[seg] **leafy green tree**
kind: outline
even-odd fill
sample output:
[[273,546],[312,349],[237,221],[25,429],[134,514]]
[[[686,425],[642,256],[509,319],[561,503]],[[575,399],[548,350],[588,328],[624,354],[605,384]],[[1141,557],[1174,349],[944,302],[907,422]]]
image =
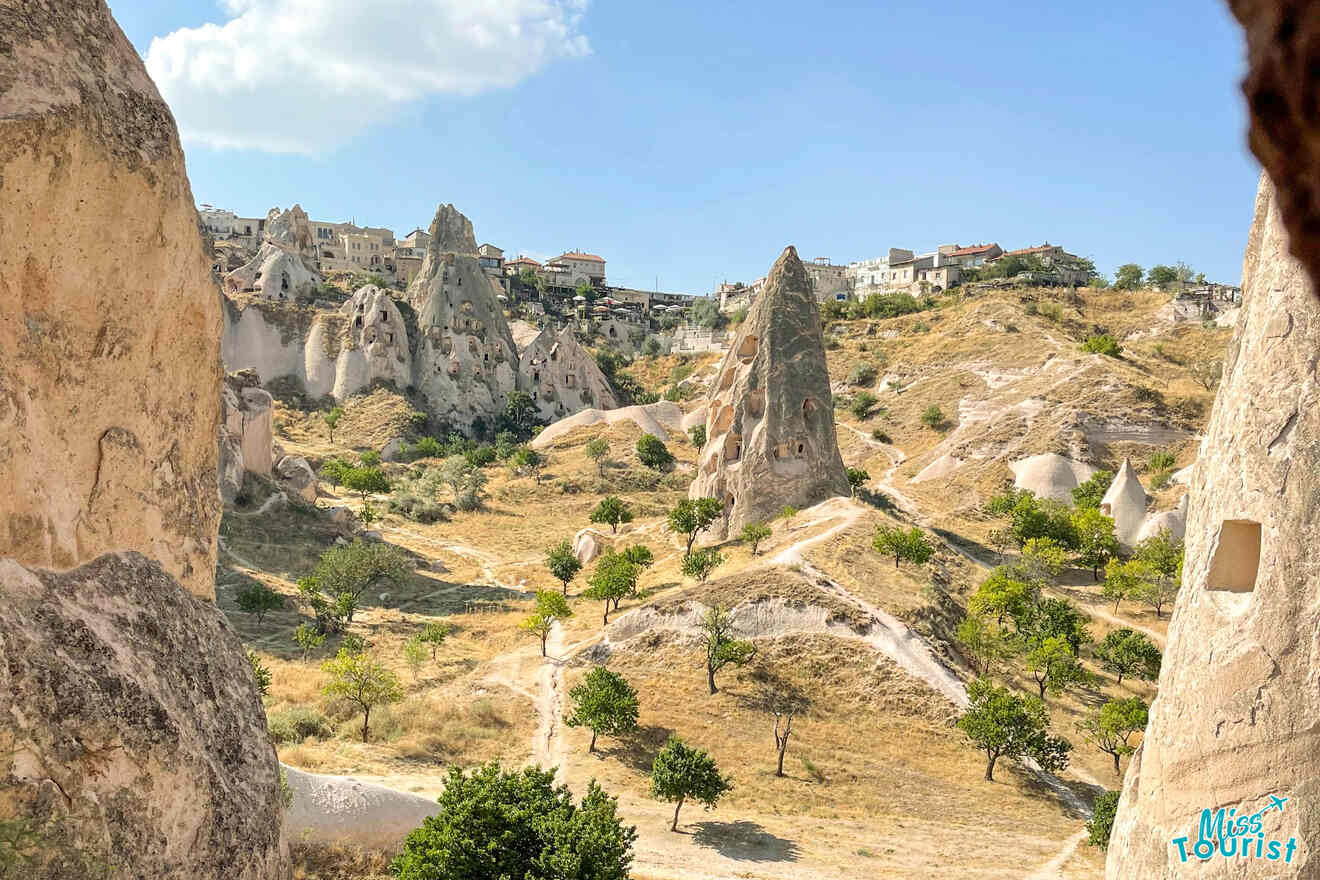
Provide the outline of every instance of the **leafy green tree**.
[[546,656],[548,638],[557,622],[572,616],[572,612],[565,597],[550,591],[537,590],[533,613],[519,624],[519,628],[538,638],[541,642],[542,656]]
[[493,762],[466,774],[459,767],[451,767],[438,801],[440,810],[409,834],[389,869],[398,880],[529,880],[628,880],[637,830],[621,822],[616,799],[608,796],[592,780],[579,806],[566,786],[553,784],[556,771],[532,767],[505,773]]
[[694,447],[699,450],[704,447],[707,439],[707,434],[705,424],[699,424],[689,430],[689,436]]
[[1060,575],[1068,566],[1070,553],[1055,540],[1048,537],[1036,537],[1028,540],[1022,547],[1021,564],[1025,571],[1034,579],[1043,580]]
[[752,522],[745,525],[739,536],[740,540],[750,544],[752,556],[757,555],[759,544],[770,537],[772,533],[771,527],[767,523],[757,522]]
[[875,394],[864,390],[855,394],[849,407],[851,413],[859,420],[864,420],[870,415],[878,400]]
[[683,558],[681,568],[683,574],[705,584],[714,569],[724,562],[725,556],[713,548],[706,548],[691,553]]
[[636,450],[639,461],[645,466],[657,470],[662,470],[673,463],[674,457],[660,439],[654,435],[645,432],[637,441]]
[[1130,743],[1131,737],[1145,730],[1148,718],[1148,705],[1137,696],[1125,699],[1106,701],[1096,713],[1076,725],[1078,732],[1101,751],[1112,756],[1115,774],[1121,777],[1120,758],[1132,754],[1136,749]]
[[1093,816],[1085,825],[1088,835],[1088,845],[1098,846],[1107,851],[1120,795],[1120,791],[1105,791],[1095,799]]
[[342,458],[333,458],[321,465],[321,476],[337,488],[343,484],[345,475],[354,468],[352,464]]
[[1090,335],[1083,341],[1080,347],[1082,351],[1116,358],[1120,358],[1123,350],[1121,344],[1108,333]]
[[1121,600],[1137,598],[1140,589],[1151,577],[1152,573],[1146,564],[1136,559],[1125,561],[1115,558],[1109,561],[1105,568],[1105,578],[1102,594],[1105,598],[1114,600],[1114,610],[1116,614]]
[[517,449],[510,458],[510,463],[515,473],[522,475],[530,474],[534,476],[537,484],[540,485],[546,461],[545,455],[527,446],[522,446]]
[[597,437],[587,443],[585,450],[588,457],[596,463],[598,470],[598,474],[602,479],[605,474],[604,468],[610,449],[608,441],[603,437]]
[[243,589],[236,595],[236,603],[239,610],[256,616],[259,625],[267,612],[274,610],[279,610],[285,608],[285,600],[280,594],[262,582],[254,582]]
[[323,689],[323,695],[328,699],[346,699],[363,711],[362,742],[367,742],[369,731],[369,718],[373,707],[400,702],[403,698],[403,692],[397,676],[365,651],[356,653],[342,647],[337,656],[323,663],[322,668],[330,677]]
[[1025,615],[1015,619],[1015,628],[1020,640],[1028,647],[1037,647],[1047,638],[1058,637],[1066,642],[1074,658],[1079,657],[1082,645],[1091,643],[1092,638],[1087,628],[1089,618],[1068,601],[1060,598],[1042,598],[1037,592],[1035,603]]
[[381,462],[381,456],[378,451],[369,449],[359,453],[359,459],[361,466],[369,468],[379,466]]
[[931,405],[924,410],[920,418],[922,423],[933,430],[938,430],[945,421],[945,416],[940,408],[935,405]]
[[386,493],[390,491],[391,484],[388,478],[379,466],[364,466],[362,467],[350,468],[342,472],[341,479],[344,486],[348,489],[359,493],[364,499],[368,494],[377,493]]
[[497,419],[497,429],[510,432],[521,441],[525,441],[532,436],[535,428],[540,424],[538,410],[530,395],[526,392],[514,390],[508,393],[504,410]]
[[934,548],[920,528],[914,526],[907,530],[897,527],[877,526],[872,543],[874,549],[883,555],[892,555],[895,560],[895,568],[899,567],[901,561],[908,561],[920,565],[925,563],[934,555]]
[[976,614],[970,614],[958,625],[955,635],[974,671],[981,675],[987,676],[992,674],[997,663],[1014,655],[1015,651],[1012,640],[995,624]]
[[300,650],[302,660],[306,663],[309,653],[324,644],[327,635],[319,632],[313,624],[302,623],[296,627],[293,634],[293,640]]
[[1146,581],[1137,587],[1134,597],[1153,606],[1158,619],[1161,615],[1163,606],[1175,597],[1180,587],[1184,557],[1184,542],[1164,528],[1155,534],[1142,541],[1135,550],[1134,558],[1146,567],[1150,574]]
[[460,454],[447,456],[440,464],[436,472],[436,478],[450,489],[456,506],[459,510],[470,511],[480,507],[487,478],[481,468]]
[[987,679],[978,679],[968,686],[969,707],[956,724],[986,756],[985,781],[992,781],[995,764],[1000,757],[1015,758],[1030,755],[1045,770],[1055,772],[1066,767],[1071,746],[1066,740],[1048,735],[1048,715],[1042,701],[1036,697],[1019,695],[1005,688],[997,688]]
[[404,641],[402,650],[403,658],[411,671],[414,681],[417,680],[420,670],[426,659],[427,649],[419,636],[415,635]]
[[567,538],[557,544],[547,548],[546,565],[551,574],[562,583],[563,596],[567,596],[567,586],[583,567],[573,550],[572,544]]
[[692,555],[692,548],[698,534],[707,529],[722,515],[724,508],[723,502],[713,497],[704,497],[697,499],[683,499],[668,513],[667,522],[670,530],[677,534],[684,535],[686,542],[685,556]]
[[775,722],[773,731],[777,757],[776,776],[783,777],[783,766],[792,731],[792,725],[795,718],[808,712],[811,706],[811,701],[804,689],[795,682],[783,676],[763,672],[757,679],[751,699],[752,707],[773,716]]
[[629,505],[619,497],[610,495],[602,499],[589,515],[589,521],[593,523],[610,525],[613,533],[617,534],[618,525],[632,522],[634,517]]
[[343,407],[336,406],[322,413],[322,417],[327,427],[329,435],[329,442],[334,443],[334,431],[337,425],[343,416],[344,412]]
[[1115,274],[1114,288],[1122,290],[1135,290],[1140,288],[1144,273],[1143,268],[1139,265],[1132,263],[1120,265]]
[[1098,470],[1087,480],[1070,491],[1076,509],[1099,509],[1104,496],[1112,482],[1114,477],[1114,472],[1106,470]]
[[651,567],[655,563],[654,555],[650,549],[644,545],[638,544],[627,547],[620,553],[626,560],[636,565],[641,571]]
[[1178,272],[1172,267],[1164,265],[1156,265],[1150,269],[1147,275],[1147,279],[1150,284],[1165,288],[1169,285],[1178,280]]
[[603,625],[608,625],[608,616],[612,606],[617,607],[618,602],[634,592],[642,569],[621,554],[611,552],[601,556],[588,582],[588,589],[581,594],[586,598],[604,601]]
[[568,691],[574,710],[565,718],[565,724],[570,727],[584,726],[592,731],[588,752],[594,752],[598,735],[620,736],[636,729],[639,710],[637,692],[624,677],[602,666],[596,666],[576,685]]
[[707,610],[700,625],[706,651],[706,667],[709,691],[712,695],[718,692],[715,677],[718,672],[728,665],[743,666],[755,656],[756,648],[751,642],[733,639],[733,619],[727,608],[717,604]]
[[1032,612],[1039,597],[1040,586],[1023,578],[1015,569],[1004,567],[994,569],[969,600],[969,609],[972,613],[995,617],[998,625],[1002,627],[1006,618],[1016,621],[1026,620]]
[[1154,681],[1158,678],[1162,661],[1162,655],[1158,648],[1143,634],[1128,628],[1121,628],[1109,632],[1095,647],[1093,652],[1095,657],[1105,669],[1117,675],[1117,684],[1121,684],[1125,675],[1131,675],[1146,681]]
[[1058,636],[1050,636],[1042,640],[1025,654],[1026,669],[1038,685],[1040,697],[1043,701],[1046,691],[1056,694],[1074,684],[1083,683],[1088,680],[1088,675],[1075,656],[1066,640]]
[[389,544],[364,541],[360,538],[347,545],[333,547],[323,553],[311,575],[299,581],[300,594],[317,615],[319,631],[340,631],[346,623],[351,623],[363,594],[385,583],[401,585],[413,570],[404,552]]
[[717,329],[724,326],[727,322],[727,316],[720,311],[718,303],[714,299],[706,297],[700,297],[693,300],[687,311],[687,318],[690,323],[708,329]]
[[423,628],[421,632],[417,637],[423,644],[429,645],[432,662],[436,660],[437,649],[443,644],[450,634],[450,627],[446,624],[435,622],[428,622]]
[[247,656],[259,694],[263,697],[268,695],[272,679],[270,671],[262,662],[258,654],[250,648],[247,652]]
[[855,497],[858,490],[864,486],[870,479],[869,473],[863,468],[850,467],[846,469],[846,475],[849,483],[852,497]]
[[1075,560],[1079,565],[1090,568],[1093,573],[1093,580],[1099,580],[1099,570],[1120,552],[1115,532],[1114,521],[1095,507],[1086,506],[1078,509],[1072,514],[1071,522],[1078,539],[1078,554]]
[[685,801],[689,798],[704,805],[707,810],[714,808],[719,799],[733,787],[731,781],[720,773],[715,762],[705,751],[689,746],[674,734],[654,760],[651,778],[651,793],[656,799],[677,803],[670,831],[676,831],[680,811]]

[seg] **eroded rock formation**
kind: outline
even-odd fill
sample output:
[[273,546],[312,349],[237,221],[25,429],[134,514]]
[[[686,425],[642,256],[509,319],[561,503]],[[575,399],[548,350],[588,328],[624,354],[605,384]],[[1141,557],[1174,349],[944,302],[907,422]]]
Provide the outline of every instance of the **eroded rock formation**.
[[517,352],[494,285],[479,265],[471,223],[451,205],[440,205],[430,228],[432,239],[420,271],[408,289],[408,299],[417,312],[421,336],[414,360],[413,385],[430,399],[432,414],[460,429],[470,429],[479,418],[487,427],[506,405],[508,393],[517,388]]
[[1114,521],[1115,536],[1121,545],[1130,549],[1135,545],[1146,518],[1146,509],[1149,499],[1134,470],[1129,459],[1125,458],[1101,501],[1100,511]]
[[849,486],[836,440],[831,394],[820,319],[809,278],[793,247],[787,247],[772,269],[761,296],[754,302],[722,364],[707,400],[707,439],[689,495],[694,498],[712,496],[725,501],[725,516],[711,530],[713,538],[722,539],[736,533],[748,522],[765,520],[788,504],[802,509],[835,495],[849,495]]
[[0,476],[0,636],[7,662],[0,666],[0,818],[30,822],[33,849],[8,849],[3,861],[18,876],[37,878],[279,877],[284,873],[277,764],[256,687],[240,646],[213,603],[218,518],[217,439],[220,426],[219,304],[172,117],[102,0],[39,3],[0,0]]
[[309,268],[298,254],[271,242],[264,242],[253,257],[247,263],[227,274],[224,281],[225,289],[232,294],[251,293],[266,299],[278,301],[291,301],[311,293],[323,278],[313,269]]
[[571,329],[567,327],[557,333],[547,326],[520,352],[520,371],[541,417],[547,421],[553,421],[589,408],[614,409],[619,405],[613,390],[591,354],[578,343]]
[[[260,378],[253,370],[242,370],[225,375],[221,393],[222,411],[221,474],[238,469],[240,484],[242,470],[265,476],[271,475],[273,462],[273,397],[260,387]],[[236,462],[225,453],[235,443],[238,451]],[[226,502],[232,502],[233,496],[225,497],[226,491],[222,484],[222,496]]]
[[335,369],[335,381],[331,392],[337,400],[341,400],[368,387],[376,380],[386,380],[401,389],[412,384],[412,362],[406,324],[393,298],[385,291],[372,284],[359,289],[341,309],[346,319]]
[[[1320,863],[1313,844],[1320,839],[1320,815],[1309,807],[1320,799],[1320,755],[1315,734],[1320,727],[1320,693],[1316,687],[1316,634],[1320,629],[1315,548],[1320,546],[1320,435],[1320,306],[1302,265],[1288,254],[1288,239],[1269,179],[1262,179],[1244,265],[1244,304],[1202,450],[1193,472],[1183,584],[1170,625],[1168,645],[1144,743],[1128,770],[1108,854],[1107,877],[1147,880],[1195,875],[1204,878],[1311,877]],[[1267,806],[1266,794],[1290,798],[1284,810],[1264,815],[1264,838],[1300,843],[1291,862],[1218,857],[1184,866],[1172,841],[1185,836],[1195,843],[1202,809],[1235,808],[1240,816]]]

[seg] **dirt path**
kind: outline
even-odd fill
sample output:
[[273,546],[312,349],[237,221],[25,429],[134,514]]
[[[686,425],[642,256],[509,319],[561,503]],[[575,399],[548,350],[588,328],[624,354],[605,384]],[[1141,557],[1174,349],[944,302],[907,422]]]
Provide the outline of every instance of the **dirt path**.
[[563,641],[563,628],[555,621],[546,644],[546,656],[537,672],[537,689],[535,704],[538,717],[538,724],[533,745],[534,762],[544,768],[564,765],[564,748],[561,734],[563,722],[563,666],[566,658]]
[[1059,852],[1052,859],[1030,874],[1025,880],[1059,880],[1064,877],[1062,870],[1064,866],[1075,854],[1079,845],[1087,838],[1088,832],[1083,830],[1070,837]]

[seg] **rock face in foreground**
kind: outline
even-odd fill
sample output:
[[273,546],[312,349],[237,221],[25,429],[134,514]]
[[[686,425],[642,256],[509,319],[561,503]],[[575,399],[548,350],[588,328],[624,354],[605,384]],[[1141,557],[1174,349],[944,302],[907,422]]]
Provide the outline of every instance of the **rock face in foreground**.
[[[186,594],[159,566],[136,553],[110,554],[64,574],[27,569],[12,560],[0,560],[0,639],[8,662],[0,668],[0,726],[5,747],[0,753],[0,810],[38,822],[49,861],[26,865],[23,877],[240,878],[247,880],[281,877],[279,777],[260,699],[241,645],[213,603]],[[108,876],[89,869],[96,864],[110,868]]]
[[72,567],[111,550],[136,549],[148,554],[196,595],[212,596],[218,511],[216,431],[219,418],[219,306],[173,121],[135,52],[101,3],[83,0],[55,4],[0,0],[0,359],[0,512],[0,554],[34,566]]
[[[1107,877],[1139,880],[1192,876],[1207,878],[1315,877],[1320,869],[1320,815],[1313,807],[1320,799],[1320,698],[1316,635],[1320,630],[1320,572],[1314,557],[1320,542],[1320,438],[1320,304],[1301,264],[1289,255],[1287,238],[1269,180],[1263,177],[1244,265],[1244,305],[1201,455],[1193,471],[1183,584],[1173,615],[1156,699],[1143,745],[1129,767],[1108,853]],[[1291,862],[1215,857],[1183,865],[1171,840],[1187,835],[1187,848],[1198,840],[1201,810],[1223,808],[1249,815],[1269,806],[1267,794],[1290,798],[1283,809],[1263,815],[1263,839],[1299,842]]]
[[468,430],[480,419],[488,428],[506,405],[507,395],[517,387],[517,352],[494,285],[479,264],[471,223],[451,205],[440,205],[430,228],[432,239],[420,271],[408,289],[408,298],[417,312],[421,337],[413,364],[413,385],[428,397],[432,414],[459,429]]
[[722,539],[736,533],[747,523],[767,519],[788,504],[802,509],[835,495],[849,495],[849,486],[836,440],[832,402],[819,314],[808,276],[793,247],[787,247],[772,269],[761,296],[754,302],[722,364],[708,398],[706,427],[707,439],[689,495],[693,498],[711,496],[725,500],[725,517],[710,529],[713,538]]

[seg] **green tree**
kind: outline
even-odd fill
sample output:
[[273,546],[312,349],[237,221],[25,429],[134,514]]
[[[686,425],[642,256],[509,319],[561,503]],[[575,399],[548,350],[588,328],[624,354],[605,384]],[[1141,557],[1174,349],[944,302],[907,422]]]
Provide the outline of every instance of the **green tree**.
[[620,736],[636,729],[639,710],[637,692],[624,677],[602,666],[597,666],[568,692],[574,708],[564,721],[568,727],[584,726],[592,731],[588,752],[594,752],[598,735]]
[[352,621],[363,594],[385,583],[400,585],[405,582],[412,569],[404,552],[389,544],[364,541],[360,538],[347,545],[333,547],[323,553],[311,575],[299,581],[300,595],[317,615],[319,632],[338,631]]
[[1117,675],[1117,684],[1121,684],[1125,675],[1131,675],[1146,681],[1154,681],[1158,678],[1162,661],[1162,655],[1158,648],[1143,634],[1128,628],[1120,628],[1109,632],[1094,648],[1093,654],[1105,669]]
[[1138,544],[1134,554],[1135,559],[1146,566],[1151,575],[1137,587],[1134,597],[1151,605],[1159,618],[1162,612],[1162,607],[1175,597],[1180,587],[1184,557],[1184,542],[1166,529],[1162,529]]
[[334,443],[334,430],[344,414],[343,408],[336,405],[321,415],[327,427],[329,434],[329,442]]
[[972,613],[995,617],[998,625],[1002,627],[1006,618],[1018,621],[1026,620],[1038,602],[1040,586],[1023,578],[1015,569],[1004,567],[994,569],[969,600],[969,609]]
[[651,777],[651,793],[657,800],[677,803],[670,831],[676,831],[681,807],[688,798],[704,805],[707,810],[714,808],[719,799],[733,787],[731,781],[720,773],[715,762],[705,751],[689,746],[674,734],[654,760]]
[[1121,778],[1120,758],[1134,753],[1135,749],[1130,743],[1132,736],[1145,730],[1148,718],[1148,705],[1137,696],[1125,699],[1106,701],[1096,713],[1076,725],[1078,732],[1101,751],[1112,756],[1115,774]]
[[285,605],[285,600],[280,594],[262,582],[254,582],[243,589],[236,595],[236,603],[239,610],[256,616],[258,624],[262,622],[265,615],[268,611],[283,609]]
[[538,409],[528,392],[514,390],[508,393],[504,410],[497,419],[498,430],[505,430],[515,435],[521,442],[531,437],[535,428],[539,423]]
[[588,589],[581,594],[586,598],[604,601],[603,618],[603,625],[608,625],[608,616],[612,605],[617,608],[618,601],[634,593],[641,571],[640,567],[621,554],[610,552],[600,557],[595,570],[588,581]]
[[771,528],[768,524],[760,522],[750,522],[745,525],[739,536],[740,540],[750,544],[752,556],[757,555],[759,544],[771,536],[772,532]]
[[638,440],[636,444],[636,450],[639,461],[645,466],[657,470],[662,470],[673,463],[674,457],[660,439],[654,435],[645,432]]
[[1090,508],[1098,510],[1106,493],[1114,478],[1114,472],[1106,470],[1098,470],[1090,478],[1070,491],[1077,510]]
[[1103,513],[1096,507],[1086,507],[1078,508],[1071,517],[1071,522],[1078,539],[1078,554],[1076,560],[1077,564],[1091,569],[1093,573],[1093,580],[1099,580],[1099,570],[1120,552],[1114,528],[1114,521]]
[[1120,265],[1115,274],[1114,288],[1122,290],[1135,290],[1140,288],[1144,272],[1142,266],[1132,263]]
[[1116,614],[1121,600],[1137,598],[1140,588],[1151,578],[1151,570],[1140,560],[1132,560],[1124,561],[1113,557],[1105,567],[1105,578],[1102,594],[1105,598],[1114,600],[1114,610]]
[[537,590],[533,613],[519,624],[519,628],[540,639],[542,656],[546,656],[548,638],[557,622],[572,616],[572,612],[565,597],[550,591]]
[[1025,660],[1027,670],[1038,685],[1039,697],[1043,700],[1047,690],[1053,694],[1059,693],[1071,685],[1086,682],[1088,675],[1075,656],[1066,640],[1058,636],[1051,636],[1043,639],[1026,653]]
[[379,466],[381,462],[381,456],[379,452],[375,450],[368,449],[359,453],[359,461],[361,466],[369,468]]
[[404,641],[402,652],[404,660],[410,669],[414,680],[417,680],[420,670],[426,659],[427,649],[421,640],[419,636],[415,635]]
[[933,430],[938,430],[945,421],[945,416],[940,408],[935,405],[931,405],[923,411],[920,418],[922,423]]
[[1049,720],[1043,702],[1038,698],[1016,694],[1005,688],[997,688],[987,679],[978,679],[968,686],[969,707],[956,724],[975,746],[986,754],[987,761],[984,778],[992,782],[995,764],[1000,757],[1015,758],[1029,755],[1045,770],[1055,772],[1066,767],[1071,746],[1066,740],[1048,735]]
[[522,475],[530,474],[534,476],[537,484],[540,485],[546,461],[546,456],[528,446],[521,446],[513,453],[510,459],[510,463],[515,473]]
[[450,489],[456,506],[459,510],[470,511],[480,507],[487,478],[481,468],[460,454],[447,456],[439,466],[436,472],[436,478]]
[[270,671],[261,661],[260,657],[255,651],[248,649],[247,656],[259,694],[263,697],[268,695],[272,679]]
[[974,671],[980,675],[987,676],[992,674],[997,663],[1014,655],[1015,651],[1012,640],[995,624],[976,614],[970,614],[958,625],[955,635]]
[[396,675],[366,652],[355,653],[342,647],[337,656],[324,662],[321,669],[331,677],[323,688],[323,695],[328,699],[345,699],[358,707],[363,713],[362,742],[367,743],[369,731],[369,718],[373,707],[400,702],[403,698],[403,692]]
[[1082,351],[1116,358],[1120,358],[1123,350],[1121,345],[1111,334],[1103,333],[1090,335],[1082,342],[1080,347]]
[[1175,268],[1164,265],[1156,265],[1150,269],[1147,275],[1147,279],[1150,284],[1165,288],[1169,285],[1178,280],[1178,274]]
[[422,643],[429,645],[432,662],[436,660],[437,649],[444,643],[450,633],[450,627],[446,624],[435,622],[428,622],[417,637]]
[[872,543],[874,549],[883,555],[892,555],[895,560],[895,568],[899,567],[901,561],[908,561],[920,565],[925,563],[934,555],[934,548],[921,529],[915,526],[907,530],[897,527],[877,526]]
[[694,447],[699,450],[704,447],[707,439],[707,434],[705,424],[699,424],[689,430],[689,436]]
[[722,515],[724,508],[723,502],[714,497],[705,497],[697,499],[683,499],[668,513],[667,522],[671,532],[685,536],[686,545],[685,556],[692,555],[692,548],[698,534],[707,529]]
[[1036,537],[1028,540],[1022,548],[1021,563],[1024,570],[1034,579],[1042,580],[1059,576],[1068,566],[1070,553],[1053,538],[1045,537]]
[[705,584],[714,569],[724,562],[725,556],[713,548],[706,548],[691,553],[684,557],[681,564],[681,569],[683,574]]
[[352,465],[342,458],[332,458],[321,465],[321,476],[337,488],[343,484],[345,475],[353,469]]
[[389,870],[400,880],[532,880],[537,877],[558,880],[628,880],[637,830],[621,821],[616,800],[606,795],[593,780],[578,805],[566,785],[554,785],[555,771],[532,767],[505,773],[493,762],[466,774],[459,767],[451,767],[438,801],[440,810],[409,834]]
[[743,666],[755,656],[756,648],[751,642],[733,639],[734,626],[731,614],[724,606],[717,604],[707,610],[700,625],[706,651],[706,667],[709,691],[712,695],[718,692],[715,677],[718,672],[728,665]]
[[363,467],[349,468],[341,473],[340,477],[344,486],[348,489],[359,493],[362,498],[373,493],[386,493],[390,491],[391,484],[388,478],[379,466],[364,466]]
[[850,486],[851,494],[854,498],[858,490],[864,486],[870,479],[869,473],[863,468],[850,467],[846,469],[846,476]]
[[1096,798],[1092,818],[1086,823],[1085,827],[1088,833],[1088,844],[1107,850],[1111,834],[1120,795],[1120,791],[1106,791]]
[[588,457],[596,463],[598,470],[598,474],[602,479],[605,474],[604,470],[606,462],[610,449],[608,441],[603,437],[597,437],[587,443],[585,450]]
[[777,757],[776,777],[783,777],[783,766],[795,717],[805,714],[811,708],[811,701],[804,689],[791,679],[763,671],[757,678],[751,699],[752,707],[773,716],[774,720],[773,731]]
[[324,633],[318,632],[317,627],[311,624],[303,623],[296,627],[293,634],[293,640],[300,650],[302,660],[306,663],[309,653],[324,644],[326,637]]
[[878,401],[878,398],[871,392],[863,390],[855,394],[849,407],[851,413],[859,420],[864,420],[871,414],[872,410]]
[[582,568],[582,564],[578,559],[569,540],[565,539],[557,544],[547,548],[546,565],[551,574],[562,583],[563,596],[567,596],[567,586]]
[[1046,638],[1058,637],[1066,642],[1074,658],[1079,657],[1082,644],[1090,644],[1092,639],[1087,627],[1089,619],[1068,600],[1059,598],[1042,598],[1037,592],[1035,602],[1026,614],[1019,618],[1015,618],[1015,628],[1022,642],[1029,647],[1039,646]]
[[632,522],[634,517],[629,505],[619,497],[610,495],[602,499],[589,515],[589,521],[593,523],[610,525],[613,533],[617,534],[618,525]]

